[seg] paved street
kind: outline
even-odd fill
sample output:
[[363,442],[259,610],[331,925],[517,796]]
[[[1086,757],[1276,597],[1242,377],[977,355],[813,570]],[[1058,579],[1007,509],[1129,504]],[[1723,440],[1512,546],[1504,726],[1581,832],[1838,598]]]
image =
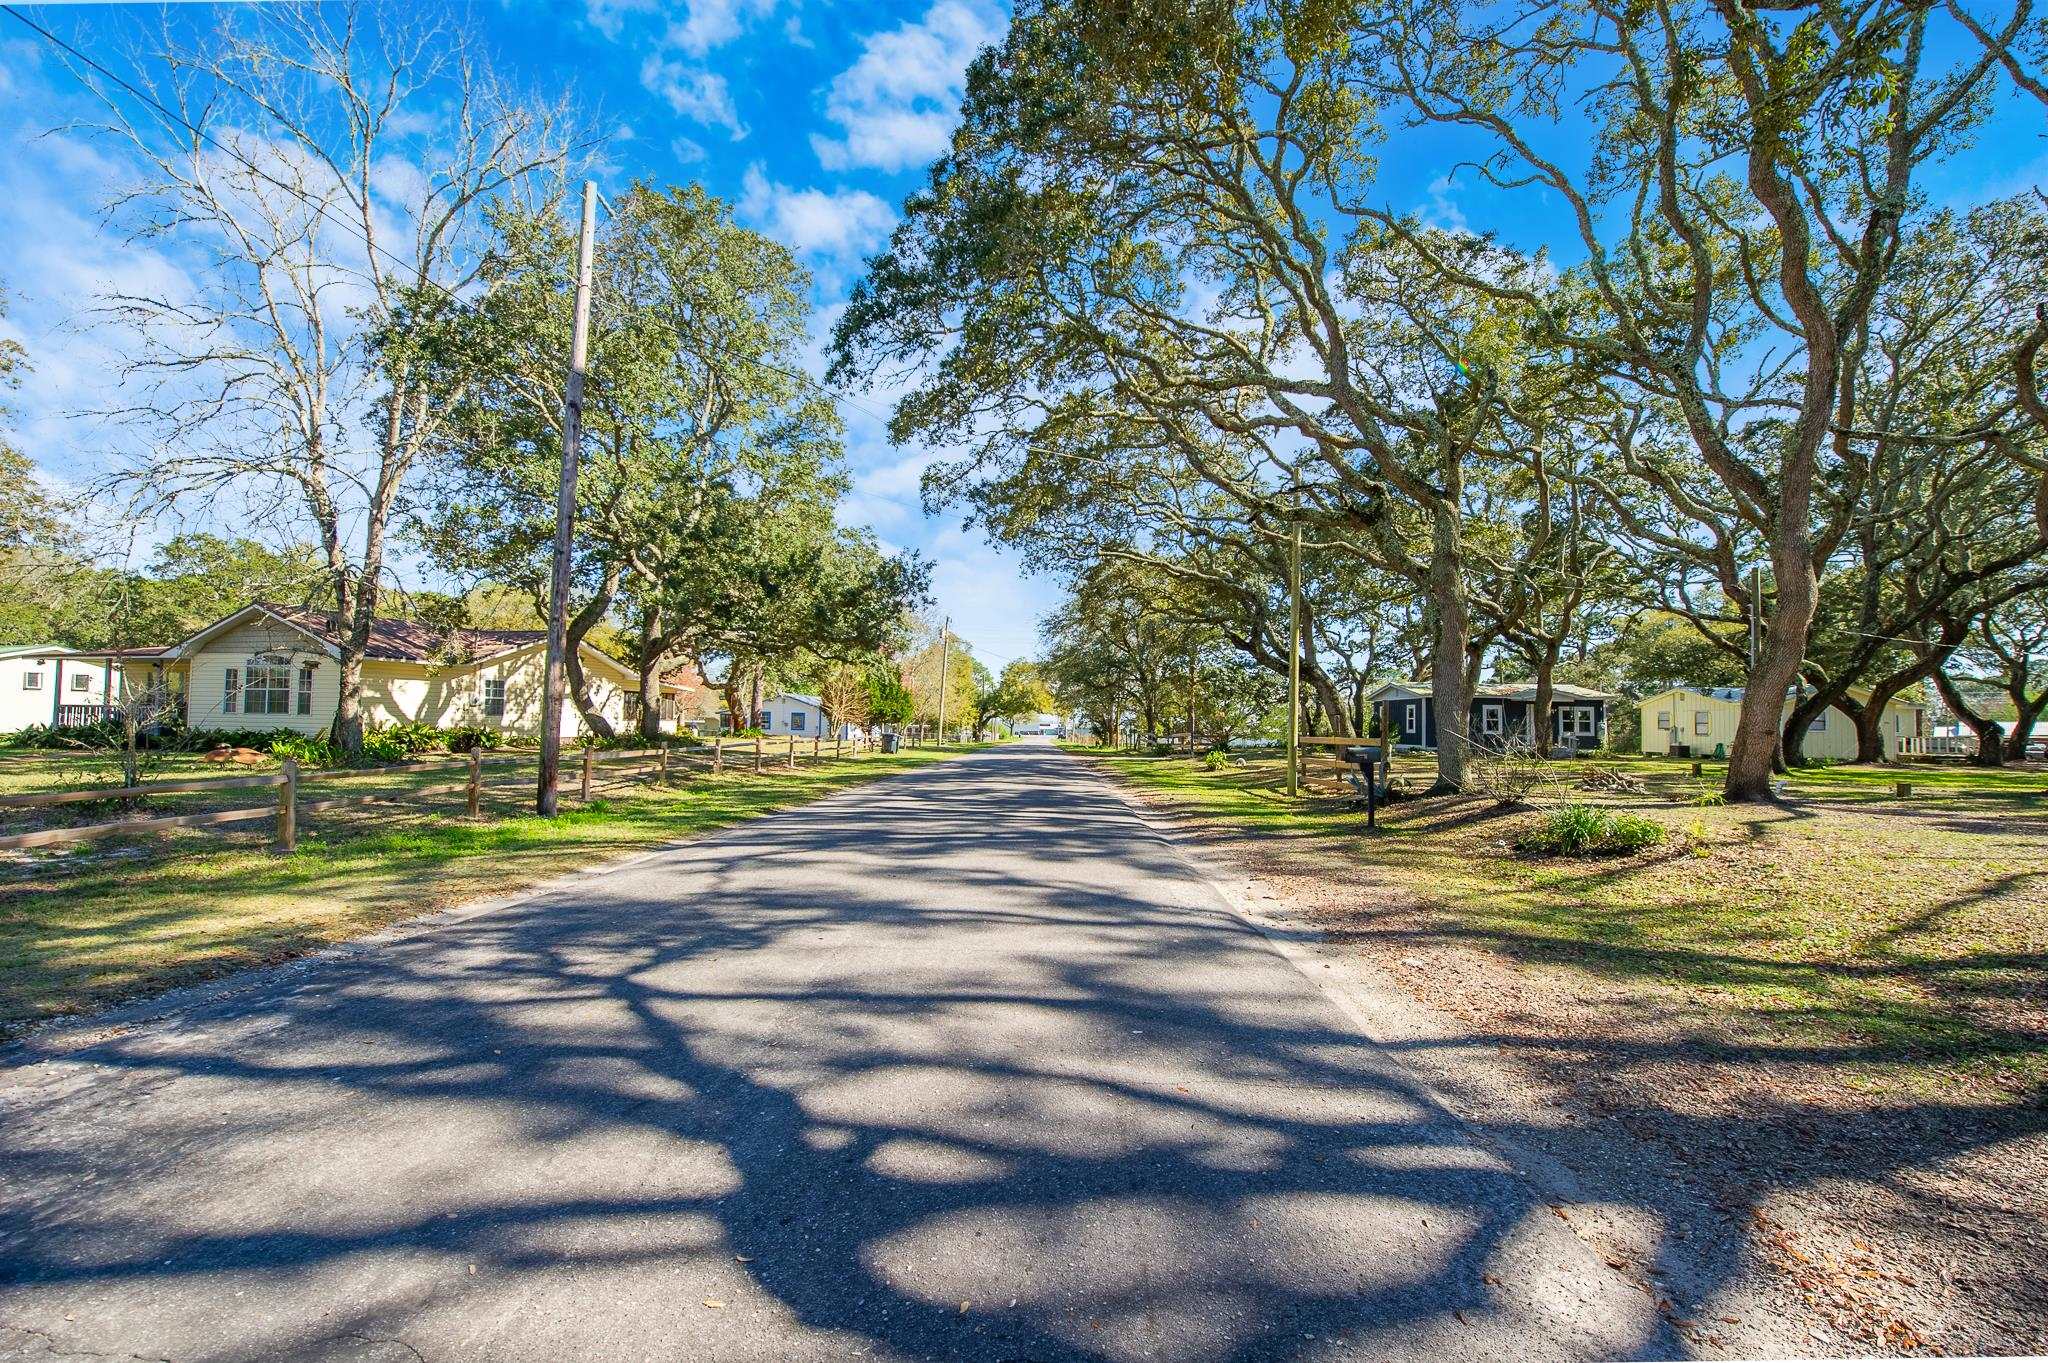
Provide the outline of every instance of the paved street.
[[0,1357],[495,1359],[1556,1359],[1670,1354],[1647,1297],[1597,1259],[1506,1164],[1428,1100],[1405,1071],[1076,758],[1026,742],[922,769],[579,881],[574,888],[334,954],[80,1050],[0,1074]]

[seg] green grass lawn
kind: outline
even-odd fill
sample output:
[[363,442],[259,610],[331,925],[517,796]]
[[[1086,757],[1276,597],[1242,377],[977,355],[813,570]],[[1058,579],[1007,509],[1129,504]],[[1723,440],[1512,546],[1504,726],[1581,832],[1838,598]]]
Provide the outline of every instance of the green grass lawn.
[[[269,852],[267,824],[240,825],[241,832],[196,832],[90,845],[0,868],[0,1036],[49,1017],[98,1009],[121,1000],[296,956],[414,915],[519,888],[659,842],[707,832],[967,750],[957,745],[767,769],[757,777],[741,762],[723,775],[681,774],[670,785],[603,777],[586,807],[565,791],[562,815],[551,821],[529,814],[533,775],[524,767],[490,785],[483,821],[461,819],[459,795],[435,810],[376,805],[306,816],[294,856]],[[72,768],[23,760],[0,764],[0,790],[53,789],[77,785]],[[214,799],[260,805],[270,791],[219,792]],[[431,774],[435,784],[462,779],[459,772]],[[411,773],[401,779],[419,785],[430,778]]]
[[[1382,831],[1373,835],[1326,778],[1318,795],[1292,800],[1280,792],[1281,761],[1266,756],[1217,772],[1184,757],[1105,756],[1105,764],[1187,814],[1262,835],[1298,869],[1407,891],[1435,916],[1434,933],[1534,968],[1582,972],[1608,982],[1672,987],[1720,1015],[1734,1039],[1840,1056],[1843,1071],[1870,1088],[2016,1093],[2048,1083],[2048,819],[2042,818],[2042,773],[1823,768],[1795,774],[1784,805],[1700,807],[1678,802],[1718,782],[1692,780],[1687,762],[1618,763],[1645,781],[1645,793],[1584,793],[1571,787],[1586,763],[1561,763],[1556,788],[1538,792],[1539,804],[1578,800],[1629,808],[1667,825],[1672,842],[1651,853],[1611,860],[1538,859],[1516,855],[1510,845],[1541,813],[1496,811],[1476,797],[1400,801],[1382,811]],[[1903,801],[1891,793],[1895,780],[1912,779],[1917,794]],[[1419,777],[1427,759],[1405,759]]]

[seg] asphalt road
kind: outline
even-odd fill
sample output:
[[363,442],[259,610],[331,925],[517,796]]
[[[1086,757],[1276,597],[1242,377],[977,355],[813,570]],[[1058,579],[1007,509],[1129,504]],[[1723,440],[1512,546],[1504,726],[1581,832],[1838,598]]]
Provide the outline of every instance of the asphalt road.
[[1554,1359],[1669,1354],[1649,1300],[1593,1255],[1500,1156],[1433,1104],[1413,1077],[1076,758],[1024,743],[920,770],[582,880],[572,888],[315,959],[68,1054],[18,1061],[0,1081],[0,1357],[500,1359]]

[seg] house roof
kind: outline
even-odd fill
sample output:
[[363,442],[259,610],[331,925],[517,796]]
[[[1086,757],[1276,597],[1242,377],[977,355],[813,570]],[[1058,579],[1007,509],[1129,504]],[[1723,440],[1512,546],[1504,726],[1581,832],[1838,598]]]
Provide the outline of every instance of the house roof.
[[[364,657],[374,660],[469,666],[546,643],[546,630],[474,628],[447,630],[417,622],[380,617],[373,619]],[[253,615],[269,618],[308,637],[332,654],[339,653],[340,629],[332,613],[259,600],[210,624],[172,647],[133,651],[179,658],[204,638],[224,630]],[[626,666],[586,641],[581,651],[600,658],[624,675],[633,675]]]
[[802,693],[778,692],[773,695],[765,698],[769,700],[793,700],[818,709],[821,705],[820,697]]
[[[1699,687],[1680,685],[1667,688],[1644,699],[1639,705],[1646,705],[1660,697],[1676,692],[1683,692],[1729,703],[1740,703],[1745,695],[1746,687]],[[1918,709],[1927,709],[1925,703],[1896,695],[1887,702],[1887,706],[1895,705]],[[1848,695],[1860,703],[1866,702],[1870,693],[1868,689],[1848,688]],[[1789,700],[1796,692],[1789,688],[1786,695]]]
[[20,645],[0,647],[0,658],[31,656],[42,658],[68,658],[97,659],[160,656],[169,651],[171,646],[160,645],[124,648],[75,648],[52,644],[40,645]]
[[[413,621],[380,617],[373,619],[364,656],[380,660],[426,663],[454,658],[466,662],[476,662],[547,641],[547,630],[470,628],[447,630]],[[333,647],[340,645],[340,631],[332,613],[257,601],[254,606]]]
[[[1534,700],[1538,689],[1534,682],[1482,683],[1473,688],[1472,699],[1495,699]],[[1376,700],[1395,692],[1403,692],[1416,697],[1433,695],[1433,684],[1426,680],[1388,681],[1368,694],[1368,699]],[[1613,700],[1618,698],[1612,693],[1555,682],[1551,687],[1553,701],[1578,701]]]

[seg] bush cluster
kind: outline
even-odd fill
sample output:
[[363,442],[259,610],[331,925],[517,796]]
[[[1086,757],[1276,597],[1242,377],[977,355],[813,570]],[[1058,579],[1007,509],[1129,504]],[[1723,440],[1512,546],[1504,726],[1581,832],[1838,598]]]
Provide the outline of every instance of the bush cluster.
[[1515,840],[1516,850],[1529,854],[1581,857],[1628,855],[1662,843],[1668,835],[1664,825],[1641,816],[1584,804],[1569,804],[1548,812],[1540,825]]

